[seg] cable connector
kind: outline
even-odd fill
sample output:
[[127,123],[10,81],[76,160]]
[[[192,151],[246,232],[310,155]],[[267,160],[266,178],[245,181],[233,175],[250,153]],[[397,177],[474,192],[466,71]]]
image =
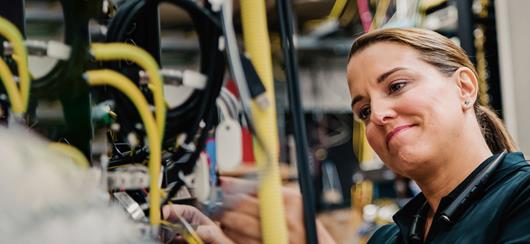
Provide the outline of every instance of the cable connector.
[[209,0],[210,3],[213,11],[215,12],[219,12],[221,9],[222,5],[224,1],[225,0]]
[[[207,83],[207,77],[201,73],[190,70],[186,70],[182,71],[170,69],[161,69],[160,72],[165,84],[170,84],[180,86],[185,86],[200,90],[204,89]],[[141,84],[146,84],[149,82],[149,78],[146,72],[140,71],[139,75]]]
[[149,177],[147,172],[147,168],[140,166],[125,166],[115,171],[108,173],[107,178],[108,189],[114,190],[125,189],[140,189],[149,188]]
[[[61,60],[67,60],[70,56],[71,50],[70,46],[60,42],[54,41],[50,41],[26,40],[25,43],[28,51],[28,55],[39,56],[45,56]],[[4,55],[8,56],[13,54],[14,52],[12,45],[9,42],[5,41],[3,43],[4,51]]]
[[270,102],[270,101],[267,97],[265,93],[262,93],[254,98],[254,100],[256,104],[260,109],[264,109],[271,105]]
[[125,192],[117,192],[113,193],[113,195],[114,199],[127,211],[132,219],[138,221],[142,220],[145,221],[147,217],[145,215],[140,205],[132,198]]
[[244,55],[240,55],[242,67],[244,72],[250,93],[251,96],[260,109],[264,109],[268,107],[271,103],[266,95],[266,89],[255,68],[251,61],[248,57]]
[[[61,60],[67,60],[70,56],[71,50],[70,46],[67,45],[63,43],[54,41],[49,41],[47,44],[47,56]],[[29,46],[28,44],[28,48],[29,50]]]

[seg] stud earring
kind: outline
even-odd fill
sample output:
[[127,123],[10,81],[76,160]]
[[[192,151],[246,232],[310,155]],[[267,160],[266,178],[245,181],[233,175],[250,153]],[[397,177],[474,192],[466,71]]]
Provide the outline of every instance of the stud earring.
[[464,103],[466,107],[469,106],[470,102],[469,100],[465,100],[465,102]]

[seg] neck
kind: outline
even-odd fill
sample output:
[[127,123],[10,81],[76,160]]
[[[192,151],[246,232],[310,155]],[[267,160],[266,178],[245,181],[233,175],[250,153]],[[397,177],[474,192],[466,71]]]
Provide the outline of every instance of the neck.
[[[433,212],[436,212],[441,199],[447,195],[469,176],[482,162],[492,155],[485,141],[483,140],[479,129],[478,131],[479,135],[468,138],[462,138],[458,144],[459,146],[451,149],[445,158],[441,158],[436,162],[428,163],[431,165],[435,165],[431,171],[420,178],[414,179],[422,190]],[[470,145],[473,150],[469,150],[469,147],[463,147],[460,145]]]

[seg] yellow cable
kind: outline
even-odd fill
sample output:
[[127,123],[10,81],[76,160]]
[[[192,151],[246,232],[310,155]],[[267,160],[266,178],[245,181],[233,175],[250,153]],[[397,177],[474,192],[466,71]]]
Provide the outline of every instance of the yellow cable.
[[346,9],[344,10],[339,18],[339,22],[340,26],[345,26],[352,22],[357,14],[358,14],[357,6],[355,2],[353,1],[347,1],[347,2],[344,8]]
[[166,116],[166,105],[164,97],[162,77],[159,72],[159,67],[158,65],[151,55],[144,50],[136,46],[123,43],[117,43],[101,44],[95,43],[91,45],[91,54],[98,60],[106,61],[119,60],[129,60],[139,65],[148,75],[150,84],[149,88],[152,89],[154,100],[156,120],[160,140],[163,140]]
[[[169,205],[171,210],[179,221],[182,226],[182,232],[184,233],[180,233],[185,240],[188,244],[202,244],[204,243],[197,233],[195,229],[188,227],[191,227],[187,221],[180,216],[174,211],[173,204],[170,200]],[[163,219],[162,223],[170,226],[174,224],[164,220]],[[184,226],[187,225],[189,226]]]
[[421,0],[419,6],[420,9],[423,10],[423,11],[436,6],[440,5],[445,2],[447,2],[447,0]]
[[337,20],[339,19],[341,14],[344,10],[348,2],[348,0],[336,0],[329,14],[325,17],[321,19],[310,20],[306,22],[305,26],[307,27],[305,28],[313,29],[317,26],[326,21],[331,20]]
[[368,162],[369,161],[373,160],[374,156],[374,153],[372,149],[369,144],[365,135],[365,127],[363,123],[362,122],[354,121],[353,137],[353,141],[354,151],[358,159],[360,165]]
[[[261,225],[263,236],[263,243],[268,244],[281,244],[288,243],[287,226],[281,192],[281,180],[279,172],[278,151],[278,139],[277,122],[276,117],[271,55],[269,34],[267,28],[265,1],[253,0],[240,0],[243,29],[245,47],[256,70],[266,89],[266,94],[267,98],[272,104],[262,111],[254,102],[252,106],[253,120],[255,123],[256,132],[261,136],[266,150],[259,147],[254,147],[255,156],[258,167],[263,170],[260,176],[260,183],[258,191],[260,204]],[[271,155],[266,155],[268,150]]]
[[73,159],[76,164],[81,168],[84,169],[88,169],[90,166],[89,162],[83,153],[77,149],[77,148],[67,144],[58,142],[53,142],[49,144],[49,147],[63,154],[68,156]]
[[[26,47],[23,41],[23,37],[17,28],[10,22],[4,18],[0,17],[0,33],[11,45],[13,49],[13,56],[17,64],[18,74],[20,81],[20,92],[17,91],[19,98],[16,106],[18,106],[16,110],[13,106],[13,110],[15,112],[22,113],[26,111],[29,99],[30,85],[30,80],[28,66],[27,56],[27,52]],[[7,72],[2,71],[2,80],[6,79]],[[1,68],[3,69],[8,66],[4,63],[0,66],[6,66]],[[15,93],[12,92],[9,96],[11,96]],[[4,81],[4,85],[7,83]],[[6,90],[8,89],[6,86]]]
[[334,5],[333,6],[331,11],[327,18],[339,18],[345,7],[347,3],[347,0],[336,0]]
[[109,85],[121,91],[131,100],[138,110],[145,127],[150,148],[150,152],[148,169],[150,178],[150,192],[149,203],[150,223],[153,225],[158,226],[161,220],[160,211],[160,203],[161,190],[158,185],[161,166],[161,140],[157,131],[156,123],[149,109],[149,105],[141,92],[135,85],[135,84],[126,77],[117,72],[109,70],[96,70],[92,71],[88,71],[86,74],[88,78],[88,83],[93,86],[100,85]]
[[12,73],[11,72],[11,71],[7,65],[4,61],[5,60],[0,59],[0,78],[1,78],[9,98],[13,112],[18,113],[23,113],[24,109],[21,98]]
[[187,228],[181,225],[175,224],[165,220],[161,220],[161,224],[165,225],[174,230],[176,230],[177,233],[181,235],[184,240],[189,244],[202,244],[204,243],[193,229],[185,229]]
[[[373,193],[373,183],[367,180],[363,180],[354,184],[351,189],[352,205],[352,210],[361,216],[363,216],[363,210],[364,206],[372,203]],[[366,244],[368,240],[368,235],[361,235],[359,242],[361,244]]]
[[380,28],[383,23],[385,17],[386,17],[388,9],[390,5],[390,0],[380,0],[378,3],[375,14],[370,27],[370,30],[374,30]]

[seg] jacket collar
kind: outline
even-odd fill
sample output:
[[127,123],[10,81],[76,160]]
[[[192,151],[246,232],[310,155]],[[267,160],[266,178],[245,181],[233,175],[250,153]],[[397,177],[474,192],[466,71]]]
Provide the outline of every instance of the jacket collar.
[[[408,243],[408,237],[413,218],[418,212],[426,200],[424,193],[420,193],[412,199],[393,216],[393,220],[399,228],[401,237],[404,243]],[[512,153],[508,153],[504,158],[502,162],[498,165],[490,179],[486,188],[489,188],[501,182],[503,178],[504,178],[523,167],[530,167],[521,152],[516,152]],[[483,162],[451,192],[446,196],[441,199],[437,213],[439,213],[449,205],[466,187],[480,171],[495,159],[498,154],[491,156]],[[435,213],[435,218],[438,216]]]

